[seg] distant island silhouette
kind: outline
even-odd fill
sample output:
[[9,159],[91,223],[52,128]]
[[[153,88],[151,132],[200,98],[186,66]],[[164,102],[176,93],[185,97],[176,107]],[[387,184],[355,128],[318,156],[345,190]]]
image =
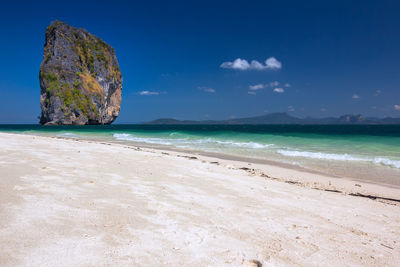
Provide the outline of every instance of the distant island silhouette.
[[145,123],[148,124],[167,124],[171,125],[176,124],[230,124],[234,125],[247,124],[253,124],[257,125],[266,124],[375,124],[400,124],[400,118],[395,118],[389,117],[383,118],[365,117],[360,114],[356,115],[347,114],[339,117],[314,118],[310,117],[302,118],[295,117],[290,115],[285,112],[279,113],[272,113],[260,116],[240,118],[224,120],[203,120],[199,121],[195,120],[179,120],[171,118],[161,118]]

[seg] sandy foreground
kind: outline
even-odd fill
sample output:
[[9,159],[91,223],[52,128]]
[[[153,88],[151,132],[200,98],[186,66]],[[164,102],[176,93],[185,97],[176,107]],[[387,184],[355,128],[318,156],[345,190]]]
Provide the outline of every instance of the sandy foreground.
[[131,147],[124,145],[0,133],[0,266],[175,266],[179,265],[190,266],[287,266],[299,265],[316,266],[400,266],[400,201],[400,189],[336,178],[273,166],[251,164],[168,151]]

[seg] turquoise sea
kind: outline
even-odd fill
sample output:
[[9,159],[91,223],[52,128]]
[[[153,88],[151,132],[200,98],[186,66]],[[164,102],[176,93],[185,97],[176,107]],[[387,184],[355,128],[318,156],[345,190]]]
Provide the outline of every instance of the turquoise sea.
[[0,132],[8,132],[52,136],[59,136],[67,138],[76,138],[100,140],[175,149],[217,153],[221,155],[241,156],[250,159],[265,160],[288,164],[294,167],[310,169],[335,175],[400,186],[400,125],[135,125],[116,124],[104,126],[51,126],[29,125],[0,125]]

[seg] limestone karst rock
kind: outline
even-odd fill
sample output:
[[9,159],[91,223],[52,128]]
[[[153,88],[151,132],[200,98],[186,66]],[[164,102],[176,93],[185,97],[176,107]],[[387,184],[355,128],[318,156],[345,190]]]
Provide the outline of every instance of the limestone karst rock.
[[42,111],[40,120],[40,124],[53,125],[64,125],[73,124],[77,125],[92,124],[111,124],[117,117],[120,110],[122,83],[122,77],[114,50],[111,46],[84,29],[72,27],[63,22],[55,21],[50,24],[46,30],[46,38],[44,50],[44,59],[40,67],[39,77],[41,90],[40,102]]

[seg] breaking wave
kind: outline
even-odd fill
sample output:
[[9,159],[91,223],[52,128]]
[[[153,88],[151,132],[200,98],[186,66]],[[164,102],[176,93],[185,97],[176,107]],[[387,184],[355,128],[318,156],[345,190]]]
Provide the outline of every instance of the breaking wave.
[[307,158],[327,160],[344,161],[364,161],[391,167],[398,168],[400,169],[400,160],[394,160],[382,157],[367,158],[346,154],[336,154],[332,153],[314,152],[303,151],[289,150],[276,150],[279,154],[290,157],[302,157]]
[[117,140],[121,140],[146,143],[153,144],[173,145],[171,144],[173,143],[166,141],[166,139],[158,138],[153,138],[145,137],[147,138],[141,137],[135,137],[130,134],[127,134],[124,133],[120,134],[113,134],[113,137],[117,139]]
[[362,161],[365,159],[345,154],[336,154],[317,152],[299,151],[293,150],[278,150],[277,152],[282,155],[292,157],[301,157],[317,159],[318,159],[338,160],[343,161]]
[[396,168],[400,169],[400,161],[398,160],[393,160],[386,158],[377,157],[373,159],[375,164],[379,164]]
[[191,145],[196,146],[206,144],[217,145],[227,147],[237,147],[253,149],[261,149],[266,148],[272,146],[271,144],[262,144],[255,142],[240,142],[229,140],[224,141],[211,138],[190,139],[186,138],[162,138],[142,137],[138,137],[130,134],[122,133],[120,134],[113,134],[113,137],[119,140],[148,143],[151,144],[174,145],[179,146],[189,146]]

